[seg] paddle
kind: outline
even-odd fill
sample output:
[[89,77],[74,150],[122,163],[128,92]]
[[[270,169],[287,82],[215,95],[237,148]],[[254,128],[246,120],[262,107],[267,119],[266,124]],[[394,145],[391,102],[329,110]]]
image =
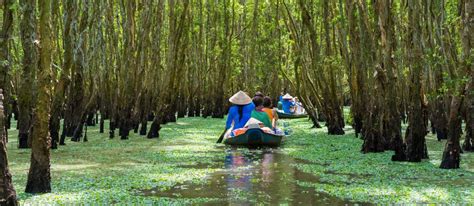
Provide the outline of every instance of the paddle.
[[227,130],[224,130],[224,131],[220,136],[217,142],[217,143],[221,143]]

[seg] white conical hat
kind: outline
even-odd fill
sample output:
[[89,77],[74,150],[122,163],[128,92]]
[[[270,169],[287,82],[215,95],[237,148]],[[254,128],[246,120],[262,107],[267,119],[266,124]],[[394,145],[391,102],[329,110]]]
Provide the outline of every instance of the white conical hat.
[[237,105],[246,105],[251,103],[252,101],[252,100],[245,92],[241,91],[239,91],[230,98],[229,99],[230,102]]
[[260,128],[260,126],[258,125],[263,124],[262,122],[254,118],[250,118],[247,122],[244,127],[247,127],[249,129],[256,128]]
[[281,98],[284,99],[293,99],[293,97],[287,93],[288,94],[286,94]]

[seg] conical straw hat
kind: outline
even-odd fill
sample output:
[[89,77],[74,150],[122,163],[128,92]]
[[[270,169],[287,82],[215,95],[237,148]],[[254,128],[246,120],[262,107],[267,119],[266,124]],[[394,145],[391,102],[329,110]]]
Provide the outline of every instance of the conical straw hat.
[[293,99],[293,97],[287,93],[288,94],[286,94],[281,98],[284,99]]
[[256,128],[260,128],[260,126],[258,125],[262,124],[262,122],[254,118],[250,118],[247,122],[244,127],[247,127],[249,129]]
[[251,103],[252,101],[252,100],[245,92],[241,91],[239,91],[230,98],[229,99],[230,102],[237,105],[246,105]]

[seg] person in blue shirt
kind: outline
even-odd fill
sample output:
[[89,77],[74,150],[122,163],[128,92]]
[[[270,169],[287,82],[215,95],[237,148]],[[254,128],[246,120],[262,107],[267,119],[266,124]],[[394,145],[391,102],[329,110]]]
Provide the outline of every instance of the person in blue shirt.
[[283,91],[280,95],[278,100],[279,100],[277,104],[278,111],[279,110],[283,110],[283,104],[282,106],[283,99],[283,95],[284,97]]
[[233,130],[241,128],[243,128],[248,121],[251,117],[251,112],[255,109],[255,105],[253,104],[252,100],[245,92],[241,91],[239,91],[230,98],[229,101],[233,104],[229,109],[229,110],[226,123],[226,130],[232,129]]
[[293,113],[291,109],[293,107],[294,107],[293,97],[288,94],[287,94],[282,97],[282,100],[283,98],[282,105],[284,113],[288,113],[289,114]]

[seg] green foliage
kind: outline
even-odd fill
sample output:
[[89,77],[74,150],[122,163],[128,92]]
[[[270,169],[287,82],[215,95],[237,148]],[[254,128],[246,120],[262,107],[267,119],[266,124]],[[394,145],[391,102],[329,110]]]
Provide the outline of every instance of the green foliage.
[[346,124],[350,126],[351,125],[353,124],[353,116],[351,112],[348,112],[346,116],[346,112],[344,110],[344,117]]
[[15,1],[13,1],[9,8],[10,10],[17,11],[19,7],[20,7],[19,2]]

